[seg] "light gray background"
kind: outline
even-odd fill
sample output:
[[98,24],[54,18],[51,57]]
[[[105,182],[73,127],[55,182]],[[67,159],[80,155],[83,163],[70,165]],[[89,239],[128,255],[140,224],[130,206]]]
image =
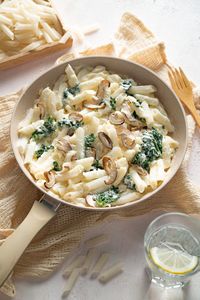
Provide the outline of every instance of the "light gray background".
[[[200,74],[199,70],[200,54],[200,0],[100,0],[54,0],[59,11],[65,21],[66,26],[81,27],[85,27],[97,22],[101,25],[101,29],[99,32],[87,37],[86,43],[92,46],[101,44],[110,41],[119,23],[120,17],[124,11],[130,11],[141,19],[157,36],[159,40],[164,41],[166,45],[166,49],[169,60],[178,66],[182,66],[185,71],[196,84],[200,84]],[[146,227],[156,214],[154,213],[146,216],[134,218],[128,221],[113,222],[104,224],[97,228],[92,229],[88,232],[88,236],[92,236],[99,232],[106,231],[110,237],[110,244],[101,249],[112,252],[112,261],[120,259],[125,263],[125,269],[124,273],[109,284],[103,287],[96,281],[92,282],[87,278],[81,278],[68,298],[70,300],[100,300],[104,299],[125,300],[143,300],[149,287],[148,280],[144,272],[145,263],[143,253],[143,237]],[[52,66],[59,54],[55,54],[47,58],[28,63],[10,70],[0,72],[0,96],[15,91],[28,84],[40,74]],[[63,265],[50,279],[44,282],[17,282],[17,295],[15,300],[50,300],[59,299],[64,285],[62,274]],[[199,183],[200,167],[199,157],[200,151],[199,132],[198,129],[195,135],[193,150],[189,167],[189,174],[196,183]],[[197,275],[190,286],[185,292],[185,298],[188,300],[200,300],[200,294],[199,275]],[[0,300],[7,300],[8,298],[0,294]],[[161,299],[161,296],[157,296],[154,300]],[[175,299],[175,297],[170,296],[170,299]]]

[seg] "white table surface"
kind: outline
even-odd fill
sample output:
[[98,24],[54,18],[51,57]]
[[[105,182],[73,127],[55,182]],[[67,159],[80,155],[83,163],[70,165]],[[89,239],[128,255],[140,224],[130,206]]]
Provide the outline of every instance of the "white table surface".
[[[157,36],[161,40],[165,42],[167,49],[167,54],[170,61],[175,62],[177,66],[181,65],[188,75],[196,84],[200,84],[200,75],[198,63],[200,62],[200,20],[199,16],[200,8],[200,0],[195,0],[191,1],[185,0],[170,0],[166,1],[156,0],[80,0],[54,0],[67,25],[86,27],[94,23],[99,23],[101,28],[99,32],[87,37],[86,43],[92,46],[101,44],[110,41],[119,23],[120,16],[126,11],[130,11],[142,19],[145,23]],[[121,259],[124,263],[124,273],[109,284],[103,287],[96,281],[90,281],[89,278],[81,278],[78,282],[68,298],[70,300],[100,300],[104,299],[125,300],[144,300],[149,288],[149,283],[144,271],[145,262],[143,252],[143,235],[150,221],[155,217],[155,213],[140,217],[134,218],[125,221],[106,223],[96,228],[91,228],[86,236],[92,236],[105,231],[109,234],[110,242],[101,249],[113,253],[112,260],[116,260]],[[49,57],[14,68],[11,70],[0,72],[0,96],[15,91],[28,84],[40,74],[52,66],[55,60],[61,54],[54,54]],[[17,295],[14,300],[52,300],[59,299],[64,285],[64,281],[61,276],[65,263],[49,280],[37,282],[23,281],[17,281]],[[195,134],[193,150],[189,167],[189,174],[197,184],[200,173],[200,161],[199,159],[200,147],[199,131]],[[192,282],[185,292],[185,299],[190,300],[199,300],[200,296],[199,273],[193,278]],[[0,294],[0,300],[8,300],[9,298]],[[161,299],[161,297],[154,298],[154,300]],[[169,299],[175,299],[174,296]]]

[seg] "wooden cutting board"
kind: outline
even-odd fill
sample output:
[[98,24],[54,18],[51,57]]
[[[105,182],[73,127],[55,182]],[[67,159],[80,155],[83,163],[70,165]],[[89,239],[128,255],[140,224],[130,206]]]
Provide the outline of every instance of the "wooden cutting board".
[[[65,43],[61,43],[58,41],[49,44],[45,44],[31,51],[25,53],[21,53],[11,56],[8,57],[0,61],[0,70],[4,70],[12,67],[18,65],[22,64],[29,61],[32,61],[37,58],[54,53],[54,52],[62,50],[71,47],[73,42],[71,35],[69,35],[69,37]],[[67,31],[63,22],[58,12],[55,7],[53,0],[49,0],[50,4],[51,2],[51,7],[54,8],[56,14],[60,25],[60,29],[62,33],[62,37]]]

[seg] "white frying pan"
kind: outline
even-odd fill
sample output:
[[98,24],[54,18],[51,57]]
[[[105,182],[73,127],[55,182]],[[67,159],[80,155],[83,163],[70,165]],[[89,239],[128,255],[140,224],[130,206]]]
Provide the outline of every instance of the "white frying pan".
[[[34,185],[45,194],[40,201],[35,201],[31,210],[26,218],[10,236],[6,240],[0,248],[0,286],[4,283],[15,265],[26,248],[33,238],[48,221],[55,216],[56,211],[61,204],[66,205],[66,210],[68,205],[78,207],[70,203],[66,202],[54,196],[49,196],[47,192],[38,186],[23,164],[22,159],[17,148],[17,130],[19,122],[23,119],[27,110],[33,106],[34,100],[37,98],[39,89],[49,86],[51,87],[59,76],[64,73],[66,66],[69,62],[67,62],[52,68],[37,79],[29,86],[20,98],[14,110],[11,122],[11,141],[14,154],[19,165],[24,173]],[[140,202],[146,201],[165,186],[175,174],[180,166],[185,154],[187,142],[187,129],[184,111],[180,102],[171,89],[153,72],[142,66],[122,59],[107,57],[99,57],[90,57],[80,58],[70,61],[72,67],[80,65],[89,65],[93,66],[100,65],[104,65],[110,70],[116,73],[128,76],[143,84],[152,84],[156,86],[158,91],[158,97],[163,104],[175,128],[174,138],[179,142],[179,147],[173,160],[173,163],[164,182],[154,191],[145,195],[145,196],[135,202],[129,203],[123,206],[129,207],[135,205]],[[88,209],[88,215],[91,210],[114,210],[122,208],[122,206],[117,207],[103,208],[86,208],[80,207],[80,209]]]

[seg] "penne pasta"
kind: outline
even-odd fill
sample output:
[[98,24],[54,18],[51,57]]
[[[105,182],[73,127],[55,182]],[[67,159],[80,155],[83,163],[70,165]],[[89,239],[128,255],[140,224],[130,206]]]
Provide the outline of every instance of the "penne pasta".
[[33,108],[30,108],[27,112],[25,117],[19,124],[18,129],[19,129],[28,125],[32,122],[33,114]]
[[85,35],[89,35],[98,31],[99,29],[99,25],[98,24],[94,24],[90,26],[85,28],[83,31],[84,36]]
[[140,198],[140,194],[137,192],[128,192],[126,193],[122,193],[120,197],[117,201],[113,203],[113,206],[122,205],[126,204],[127,203],[135,201]]
[[20,128],[18,131],[21,135],[24,135],[28,137],[29,136],[40,126],[43,124],[43,120],[39,120],[26,126]]
[[92,157],[87,157],[89,158],[85,158],[77,160],[72,163],[73,166],[73,164],[76,165],[81,165],[83,166],[85,171],[89,171],[91,168],[94,161],[94,158]]
[[72,192],[67,192],[67,193],[63,195],[63,199],[69,201],[69,202],[73,202],[76,198],[81,197],[82,194],[81,191],[70,191]]
[[100,178],[104,176],[106,176],[106,174],[105,170],[94,170],[87,172],[83,172],[83,174],[84,178],[88,181],[90,181],[94,179]]
[[63,44],[67,42],[67,40],[71,37],[71,33],[68,31],[61,37],[62,38],[58,41]]
[[129,91],[128,89],[129,94],[135,95],[136,94],[148,95],[156,92],[156,88],[152,85],[138,86],[132,85],[129,89]]
[[108,238],[107,236],[103,234],[104,235],[99,235],[95,237],[85,241],[84,245],[89,248],[99,247],[97,246],[104,244],[108,242]]
[[54,28],[50,27],[48,23],[44,22],[40,22],[45,31],[46,31],[53,41],[54,41],[58,40],[61,36],[60,35]]
[[135,170],[131,170],[131,174],[133,178],[134,184],[135,182],[136,189],[138,192],[143,193],[145,189],[147,186],[147,184],[145,182]]
[[90,249],[87,254],[85,261],[81,269],[81,275],[86,275],[89,271],[91,267],[94,262],[95,258],[97,255],[97,250],[95,249]]
[[81,91],[86,90],[88,90],[97,89],[99,84],[103,79],[102,77],[96,77],[98,78],[89,79],[91,80],[81,82],[79,86],[81,90]]
[[33,42],[19,51],[23,52],[28,52],[33,50],[41,46],[43,43],[42,41],[37,41]]
[[93,180],[85,184],[85,187],[86,191],[90,192],[94,192],[95,190],[102,191],[106,190],[107,188],[107,186],[105,182],[108,178],[108,176],[103,176],[103,177]]
[[84,140],[85,136],[84,129],[80,127],[76,131],[76,142],[77,156],[79,159],[83,159],[85,156],[85,151]]
[[135,94],[134,96],[135,98],[141,100],[139,101],[143,101],[147,102],[150,106],[158,106],[159,104],[159,100],[156,98],[151,97],[144,95],[139,94]]
[[63,273],[63,277],[65,278],[69,276],[73,271],[74,269],[79,268],[84,264],[86,257],[87,256],[81,255],[76,257],[75,257],[73,261],[66,267]]
[[65,70],[68,80],[69,86],[72,87],[73,87],[79,84],[78,78],[77,77],[73,69],[70,64],[68,64]]
[[47,43],[52,43],[53,41],[53,40],[49,34],[43,29],[44,30],[41,30],[42,33]]
[[90,278],[93,279],[97,278],[100,274],[103,268],[107,262],[109,258],[109,254],[105,253],[104,253],[100,255],[95,265],[92,270],[91,275],[90,273]]
[[81,270],[80,268],[75,268],[72,272],[70,276],[67,281],[66,285],[64,289],[64,291],[62,295],[62,298],[66,298],[69,294],[71,290],[75,284],[80,274]]
[[106,283],[118,275],[123,272],[122,265],[121,263],[118,263],[111,266],[111,267],[106,270],[101,274],[100,273],[99,280],[100,282],[105,284]]
[[117,177],[114,183],[115,185],[119,185],[122,181],[126,174],[128,169],[128,167],[120,167],[118,170]]
[[0,15],[0,22],[2,22],[4,24],[12,26],[12,20],[11,20],[7,17],[3,15]]
[[28,142],[28,138],[24,137],[20,139],[19,139],[17,144],[19,151],[19,152],[21,155],[21,157],[22,155],[23,157],[26,152],[26,150]]
[[165,177],[164,164],[163,159],[160,159],[156,161],[152,164],[150,171],[149,178],[149,183],[152,188],[152,189],[156,189],[159,181],[163,181]]
[[14,40],[14,33],[10,30],[8,26],[4,24],[0,24],[0,29],[6,34],[9,39]]
[[[37,1],[33,0],[16,0],[6,1],[0,2],[0,33],[1,47],[5,52],[9,56],[13,56],[19,53],[26,53],[30,51],[38,50],[41,46],[49,44],[55,42],[66,43],[70,36],[69,30],[63,34],[63,30],[56,14],[56,11],[49,5],[51,5],[50,1],[46,1],[40,0]],[[0,54],[0,61],[5,58]],[[16,43],[8,43],[11,41]]]
[[78,165],[76,166],[69,171],[63,174],[62,172],[62,174],[58,174],[56,177],[56,181],[60,182],[64,182],[68,180],[69,179],[79,176],[83,172],[84,168],[82,165]]
[[95,95],[96,93],[95,91],[91,90],[86,90],[88,91],[84,91],[78,95],[71,99],[71,105],[76,105],[80,104],[84,101],[91,101]]
[[171,123],[168,117],[162,114],[158,109],[154,109],[153,111],[154,115],[154,120],[158,122],[164,126],[165,126],[168,131],[169,132],[173,132],[174,130],[174,128]]
[[[44,87],[39,93],[39,97],[32,108],[28,110],[26,115],[19,124],[18,131],[19,141],[17,146],[20,154],[30,173],[39,185],[44,188],[47,175],[53,176],[54,184],[48,189],[49,195],[55,195],[61,199],[81,207],[101,208],[124,205],[136,201],[149,192],[157,188],[167,177],[167,171],[171,166],[178,144],[176,140],[170,135],[174,128],[164,108],[154,94],[157,89],[152,85],[138,85],[131,79],[124,78],[117,74],[109,72],[104,66],[78,66],[74,68],[68,64],[65,69],[65,73],[58,77],[52,87]],[[46,6],[40,12],[42,16],[46,18],[42,28],[35,26],[36,19],[38,15],[34,13],[32,17],[32,23],[24,22],[24,29],[34,25],[38,34],[46,34],[46,39],[58,38],[55,30],[49,30],[49,26],[44,25],[51,18],[51,22],[56,22],[51,16],[51,7]],[[97,237],[95,241],[85,242],[93,248],[105,238]],[[23,16],[25,20],[29,14],[24,11]],[[25,35],[26,30],[20,34]],[[2,50],[0,55],[5,55]]]
[[36,143],[34,142],[29,143],[26,147],[24,152],[25,152],[24,164],[27,164],[31,162],[33,158],[34,153],[36,148]]

